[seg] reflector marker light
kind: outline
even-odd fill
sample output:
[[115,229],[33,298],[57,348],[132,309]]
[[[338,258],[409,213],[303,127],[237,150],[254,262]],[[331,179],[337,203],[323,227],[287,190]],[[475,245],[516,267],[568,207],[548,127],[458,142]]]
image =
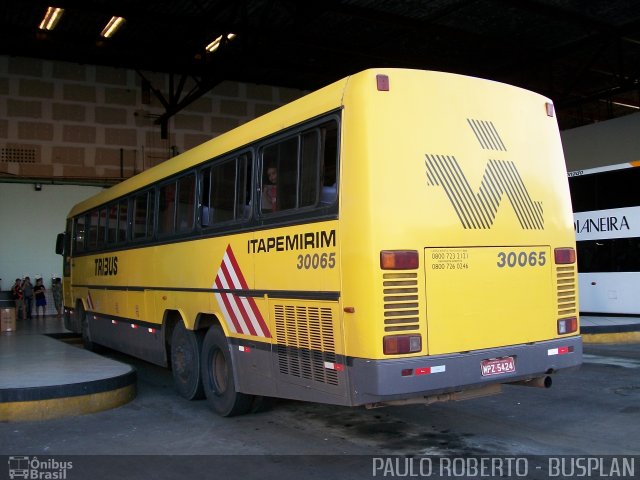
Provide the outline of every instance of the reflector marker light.
[[386,355],[400,354],[420,352],[421,350],[421,336],[418,334],[414,334],[410,335],[396,335],[383,337],[383,353]]
[[546,112],[547,116],[552,117],[554,116],[554,106],[552,103],[548,102],[545,103],[546,108]]
[[562,355],[566,354],[571,353],[575,350],[573,346],[563,346],[565,347],[561,347],[550,349],[548,351],[548,356]]
[[343,364],[336,363],[332,362],[324,362],[324,367],[327,369],[338,371],[344,371],[345,367]]
[[426,367],[420,368],[416,368],[415,371],[415,375],[423,375],[435,373],[444,373],[446,370],[446,365],[440,365],[438,366]]
[[387,75],[381,74],[376,75],[377,90],[380,91],[389,91],[389,78]]
[[576,259],[576,254],[574,249],[569,247],[565,248],[556,248],[554,251],[554,258],[556,264],[571,264],[575,263]]
[[384,250],[380,252],[380,268],[386,270],[400,270],[417,269],[419,265],[419,258],[417,250]]
[[559,335],[563,335],[577,332],[578,328],[578,322],[576,317],[570,317],[572,318],[559,319],[557,322],[557,331]]
[[251,348],[250,347],[240,346],[238,347],[239,351],[244,352],[250,352],[251,350]]

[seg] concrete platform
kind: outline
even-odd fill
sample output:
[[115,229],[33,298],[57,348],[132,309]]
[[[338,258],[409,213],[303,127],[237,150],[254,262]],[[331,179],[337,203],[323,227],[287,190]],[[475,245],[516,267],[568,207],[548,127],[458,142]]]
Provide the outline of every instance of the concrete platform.
[[[17,332],[0,334],[0,421],[40,420],[78,415],[100,411],[116,407],[131,401],[136,395],[136,371],[130,366],[98,355],[63,341],[65,331],[60,319],[46,317],[27,321],[18,320]],[[58,339],[50,337],[42,332],[57,335]]]
[[580,317],[581,330],[584,343],[640,343],[640,317],[622,316],[606,316],[588,315],[582,314]]

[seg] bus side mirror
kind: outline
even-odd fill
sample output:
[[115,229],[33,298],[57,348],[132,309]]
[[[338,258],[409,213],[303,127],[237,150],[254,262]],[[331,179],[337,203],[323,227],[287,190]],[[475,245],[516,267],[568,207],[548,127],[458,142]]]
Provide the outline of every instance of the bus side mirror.
[[57,235],[55,253],[60,255],[64,255],[64,246],[65,234],[61,233]]

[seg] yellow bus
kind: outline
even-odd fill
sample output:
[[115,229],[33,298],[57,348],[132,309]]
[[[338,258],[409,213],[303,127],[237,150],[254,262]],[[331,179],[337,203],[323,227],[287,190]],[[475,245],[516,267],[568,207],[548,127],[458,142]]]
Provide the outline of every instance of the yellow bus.
[[569,189],[555,113],[549,99],[523,89],[491,81],[446,73],[397,69],[372,69],[350,76],[254,120],[121,183],[75,206],[69,213],[64,236],[57,239],[64,257],[65,326],[82,335],[87,347],[102,345],[172,368],[177,391],[189,400],[204,395],[217,413],[227,416],[248,412],[263,398],[276,397],[341,405],[378,406],[465,398],[497,392],[504,382],[549,386],[549,374],[581,364],[582,350],[578,323],[575,242]]

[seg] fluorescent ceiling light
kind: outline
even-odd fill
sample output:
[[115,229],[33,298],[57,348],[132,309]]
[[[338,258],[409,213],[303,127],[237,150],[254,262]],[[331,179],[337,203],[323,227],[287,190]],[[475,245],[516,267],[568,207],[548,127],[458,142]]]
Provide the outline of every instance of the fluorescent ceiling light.
[[633,109],[640,109],[640,107],[638,106],[628,104],[614,101],[611,101],[612,104],[616,105]]
[[105,38],[109,38],[114,35],[119,28],[125,23],[125,19],[122,17],[113,16],[105,27],[101,32],[101,36]]
[[[220,35],[213,41],[208,45],[204,48],[209,52],[215,52],[219,47],[223,39],[224,35]],[[233,40],[236,36],[236,34],[232,33],[230,33],[226,35],[226,39],[229,40]]]
[[610,103],[614,105],[620,106],[632,109],[640,110],[640,106],[633,105],[625,103],[614,101],[613,100],[599,99],[602,102],[606,103]]
[[59,21],[64,11],[64,9],[56,7],[48,7],[44,17],[39,26],[39,29],[44,30],[53,30]]

